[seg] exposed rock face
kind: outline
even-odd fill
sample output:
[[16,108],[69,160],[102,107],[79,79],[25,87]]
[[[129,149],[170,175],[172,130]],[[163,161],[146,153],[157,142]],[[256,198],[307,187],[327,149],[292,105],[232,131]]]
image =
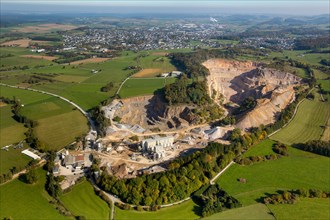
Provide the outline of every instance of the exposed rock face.
[[[209,69],[210,74],[207,78],[210,97],[215,97],[215,100],[218,100],[219,94],[223,94],[225,98],[225,102],[228,102],[230,97],[237,93],[236,89],[231,87],[232,83],[230,81],[236,77],[242,74],[250,71],[256,68],[256,63],[250,62],[242,62],[231,60],[215,59],[211,59],[203,63],[204,66]],[[243,88],[239,87],[242,85],[237,85],[236,88],[240,92]]]
[[274,122],[276,115],[290,103],[295,98],[293,86],[299,84],[301,80],[298,76],[272,69],[264,68],[253,62],[243,62],[230,60],[216,59],[211,59],[202,64],[209,69],[210,73],[208,77],[209,94],[216,100],[220,93],[225,96],[225,102],[232,102],[239,105],[245,99],[251,95],[259,101],[255,108],[240,119],[237,126],[242,129],[259,126],[259,125],[264,124],[265,125]]
[[294,100],[295,96],[294,90],[291,86],[284,89],[278,89],[274,90],[272,94],[270,99],[264,98],[258,99],[258,103],[256,107],[250,112],[243,116],[236,126],[242,129],[252,127],[256,127],[262,124],[266,125],[274,122],[276,118],[277,113],[286,107],[290,102]]
[[189,126],[189,124],[194,122],[195,119],[193,115],[189,106],[167,106],[166,102],[159,96],[155,95],[156,96],[144,96],[125,99],[121,100],[123,104],[120,108],[116,110],[113,116],[119,116],[121,119],[121,123],[134,125],[135,124],[140,126],[144,128],[148,128],[150,129],[156,127],[165,130],[171,128],[177,128],[185,126]]

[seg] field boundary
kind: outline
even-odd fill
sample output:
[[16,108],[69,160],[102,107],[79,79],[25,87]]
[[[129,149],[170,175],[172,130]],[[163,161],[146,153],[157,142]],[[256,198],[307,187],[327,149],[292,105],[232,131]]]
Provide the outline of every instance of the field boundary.
[[[294,113],[290,119],[287,123],[277,130],[268,135],[268,137],[270,137],[277,133],[284,128],[289,125],[289,123],[293,120],[296,115],[298,108],[302,102],[306,100],[306,98],[303,98],[297,105],[294,111]],[[307,95],[312,92],[315,88],[312,88],[307,94]]]
[[90,129],[92,131],[96,131],[95,123],[94,122],[86,111],[85,111],[77,104],[73,102],[66,98],[56,94],[40,90],[28,88],[24,88],[17,86],[10,85],[2,83],[0,83],[0,85],[13,88],[25,90],[36,92],[48,95],[59,98],[68,103],[72,105],[78,109],[87,119],[89,123]]
[[129,78],[130,80],[130,77],[127,77],[121,84],[116,93],[116,95],[119,95],[120,91],[122,87]]
[[231,161],[225,168],[218,173],[215,177],[210,180],[210,184],[213,185],[214,185],[214,182],[220,175],[221,177],[221,173],[222,175],[229,167],[235,163],[234,161]]

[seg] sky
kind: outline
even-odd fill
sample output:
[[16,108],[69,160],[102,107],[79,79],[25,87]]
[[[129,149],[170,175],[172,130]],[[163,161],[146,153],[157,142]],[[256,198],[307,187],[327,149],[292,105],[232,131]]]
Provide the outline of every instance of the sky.
[[1,0],[1,11],[4,12],[18,11],[23,12],[33,12],[46,13],[51,12],[98,13],[184,13],[182,14],[191,13],[211,13],[215,14],[219,13],[234,14],[275,14],[298,15],[306,15],[329,14],[330,6],[329,0],[236,0],[162,0],[94,0],[96,1],[90,0]]

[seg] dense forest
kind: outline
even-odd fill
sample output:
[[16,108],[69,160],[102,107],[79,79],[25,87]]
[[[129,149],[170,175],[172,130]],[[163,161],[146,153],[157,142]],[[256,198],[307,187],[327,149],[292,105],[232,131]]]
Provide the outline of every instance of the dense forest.
[[236,199],[228,194],[228,193],[221,189],[219,185],[212,185],[198,198],[197,199],[198,202],[202,208],[202,216],[204,217],[209,216],[215,213],[223,211],[227,209],[237,208],[242,206],[237,199]]
[[193,103],[198,105],[202,105],[211,102],[211,100],[207,93],[206,83],[200,81],[194,82],[190,84],[188,78],[184,75],[182,75],[179,80],[171,84],[166,85],[165,88],[165,98],[167,102],[171,105],[173,104],[184,103]]
[[198,108],[193,109],[192,113],[198,118],[196,122],[200,123],[212,121],[220,119],[224,114],[224,110],[219,106],[212,102],[207,92],[206,82],[202,81],[197,81],[190,84],[186,75],[182,75],[179,80],[171,84],[165,86],[164,90],[165,92],[165,99],[169,105],[186,103],[187,104],[194,104],[198,106]]
[[304,38],[295,40],[295,44],[294,49],[299,50],[308,50],[321,48],[325,48],[330,46],[330,39],[329,34],[328,36],[324,36],[315,38]]

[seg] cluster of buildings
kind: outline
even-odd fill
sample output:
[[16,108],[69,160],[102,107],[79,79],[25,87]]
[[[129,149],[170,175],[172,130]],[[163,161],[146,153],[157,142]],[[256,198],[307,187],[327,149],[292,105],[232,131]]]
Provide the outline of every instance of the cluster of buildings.
[[151,155],[152,159],[157,160],[161,159],[161,158],[165,157],[165,149],[172,147],[174,142],[174,137],[168,136],[170,137],[158,137],[146,139],[141,142],[142,151],[150,155]]
[[173,72],[163,73],[162,72],[161,77],[178,77],[182,75],[184,73],[180,71],[171,71]]
[[241,45],[243,46],[247,46],[257,48],[272,48],[284,50],[289,50],[293,48],[294,46],[294,38],[283,37],[279,37],[276,36],[272,37],[253,37],[243,38],[241,41]]
[[90,167],[92,164],[92,159],[90,154],[89,153],[69,152],[68,150],[64,150],[64,151],[57,153],[56,157],[54,162],[55,164],[53,171],[54,176],[55,175],[62,175],[66,176],[80,174],[84,172],[84,168],[86,167]]
[[178,22],[179,23],[168,23],[163,25],[162,27],[145,25],[125,28],[119,28],[115,26],[111,26],[100,29],[101,28],[87,28],[82,30],[86,33],[85,34],[69,33],[63,35],[64,42],[64,46],[68,48],[77,47],[84,47],[87,45],[92,46],[99,45],[97,46],[113,49],[126,49],[136,51],[144,50],[163,49],[193,48],[192,41],[199,42],[203,42],[203,45],[212,47],[215,46],[213,41],[209,41],[207,40],[222,35],[224,26],[217,23],[197,24],[182,23]]

